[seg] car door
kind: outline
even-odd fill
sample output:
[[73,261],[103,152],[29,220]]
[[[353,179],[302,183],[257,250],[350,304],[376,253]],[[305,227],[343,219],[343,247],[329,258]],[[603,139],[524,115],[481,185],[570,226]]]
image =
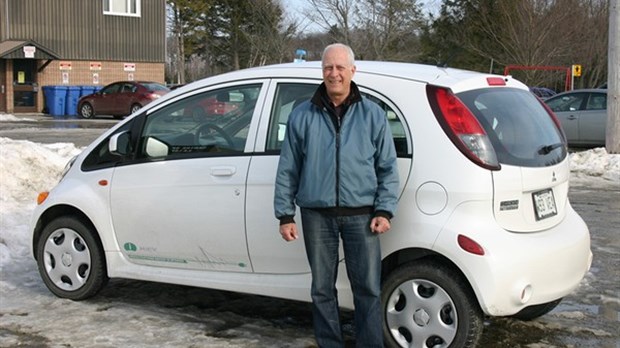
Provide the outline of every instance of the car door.
[[97,114],[110,115],[114,113],[115,107],[115,98],[122,89],[123,83],[119,82],[120,83],[115,83],[105,87],[100,91],[96,98],[94,102],[94,107]]
[[[287,243],[279,235],[279,221],[275,218],[273,203],[275,178],[279,159],[279,154],[286,130],[286,125],[291,111],[301,103],[310,99],[322,80],[306,80],[283,79],[273,81],[270,85],[262,115],[256,142],[255,155],[250,165],[247,184],[247,202],[246,213],[248,246],[255,272],[262,273],[297,274],[310,272],[306,256],[303,240]],[[364,96],[376,102],[385,109],[392,132],[399,158],[399,168],[402,190],[411,166],[411,152],[405,127],[394,108],[387,104],[382,97],[360,86]],[[298,211],[296,220],[300,223],[300,215]],[[303,234],[302,225],[298,223],[298,227]]]
[[592,145],[605,145],[605,139],[607,115],[607,94],[602,92],[593,92],[590,93],[585,107],[579,115],[579,137],[581,143]]
[[589,93],[583,92],[578,92],[558,96],[548,100],[546,103],[554,112],[558,118],[561,124],[569,144],[576,144],[580,143],[579,128],[579,116],[583,107],[584,107]]
[[[135,161],[116,167],[111,184],[111,213],[116,236],[126,255],[132,262],[152,266],[204,270],[248,272],[252,271],[247,249],[244,215],[246,195],[245,187],[257,120],[252,121],[255,109],[261,99],[262,81],[254,81],[241,84],[223,86],[205,91],[190,92],[174,101],[144,116],[144,125],[134,138],[138,138]],[[228,94],[227,100],[237,106],[229,113],[209,115],[201,106],[206,99],[213,98],[219,94]]]
[[111,104],[112,108],[110,112],[114,115],[128,115],[130,111],[132,100],[136,90],[138,89],[138,85],[131,83],[127,82],[123,84],[116,94],[110,97],[115,99]]

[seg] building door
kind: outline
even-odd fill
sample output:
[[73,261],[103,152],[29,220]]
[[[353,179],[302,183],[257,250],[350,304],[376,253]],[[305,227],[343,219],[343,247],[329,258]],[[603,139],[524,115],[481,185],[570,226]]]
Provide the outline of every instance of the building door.
[[24,112],[37,112],[37,94],[39,89],[36,79],[37,75],[36,66],[37,68],[36,59],[15,59],[13,62],[13,95],[14,111],[15,113]]
[[6,112],[7,110],[6,106],[7,100],[6,96],[7,96],[6,73],[6,63],[4,59],[0,59],[0,112]]

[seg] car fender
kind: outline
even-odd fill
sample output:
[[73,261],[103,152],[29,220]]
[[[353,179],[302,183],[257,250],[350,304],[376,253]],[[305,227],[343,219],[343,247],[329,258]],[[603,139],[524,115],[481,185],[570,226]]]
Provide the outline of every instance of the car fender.
[[[79,171],[74,167],[61,182],[50,192],[48,197],[42,204],[37,206],[34,211],[31,222],[31,230],[35,231],[41,219],[52,210],[62,206],[72,207],[81,212],[92,223],[96,230],[103,247],[104,251],[116,251],[120,249],[112,231],[112,222],[110,218],[109,206],[107,203],[110,190],[109,186],[114,168],[92,172],[79,172],[80,177],[91,176],[90,180],[77,180],[73,179],[71,174],[72,170]],[[35,243],[36,234],[31,242]]]
[[[535,233],[513,233],[500,227],[490,212],[492,208],[490,201],[473,201],[463,203],[456,209],[439,235],[433,249],[451,260],[463,273],[471,286],[482,309],[487,315],[498,316],[513,315],[528,306],[554,301],[572,292],[578,285],[590,266],[592,258],[590,250],[590,238],[588,229],[582,219],[569,205],[564,219],[557,226]],[[465,251],[457,241],[458,235],[463,235],[475,241],[484,249],[484,255],[478,255]]]

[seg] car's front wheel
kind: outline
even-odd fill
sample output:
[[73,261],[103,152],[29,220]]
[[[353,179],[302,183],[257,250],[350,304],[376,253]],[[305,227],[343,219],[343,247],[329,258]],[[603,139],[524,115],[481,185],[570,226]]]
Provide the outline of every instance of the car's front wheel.
[[94,110],[91,104],[87,102],[85,102],[80,106],[79,110],[79,114],[82,118],[87,119],[93,118],[95,114]]
[[71,217],[60,217],[50,222],[43,230],[37,242],[36,254],[39,271],[44,282],[48,289],[58,297],[76,300],[82,300],[93,296],[103,288],[108,280],[105,267],[105,260],[102,247],[92,227],[78,219]]
[[474,297],[462,276],[452,269],[443,265],[426,261],[420,261],[403,265],[391,272],[384,281],[382,289],[382,301],[384,320],[384,335],[387,347],[474,347],[479,339],[483,329],[483,315]]

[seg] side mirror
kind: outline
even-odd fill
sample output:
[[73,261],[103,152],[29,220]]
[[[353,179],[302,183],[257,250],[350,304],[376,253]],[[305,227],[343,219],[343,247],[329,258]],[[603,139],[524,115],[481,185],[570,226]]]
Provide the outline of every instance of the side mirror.
[[108,146],[109,152],[114,155],[121,156],[125,156],[129,154],[131,150],[130,135],[128,131],[124,131],[113,135],[110,138]]
[[148,137],[146,141],[146,146],[145,153],[150,157],[163,157],[169,155],[169,146],[165,143],[157,139],[152,137]]

